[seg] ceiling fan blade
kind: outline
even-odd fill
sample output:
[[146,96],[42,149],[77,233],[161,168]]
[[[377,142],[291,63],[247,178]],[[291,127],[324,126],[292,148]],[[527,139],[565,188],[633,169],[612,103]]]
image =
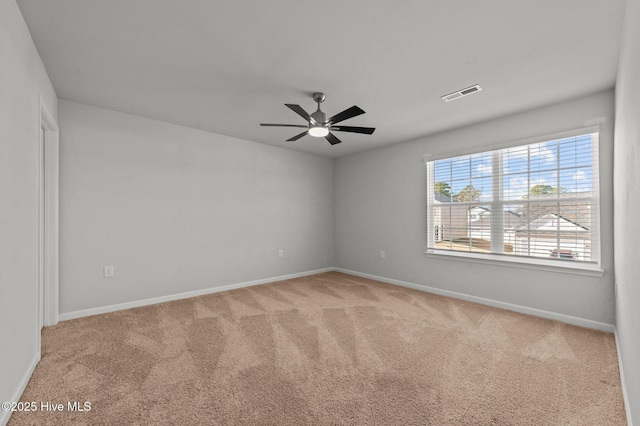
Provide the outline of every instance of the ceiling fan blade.
[[288,143],[290,141],[295,141],[303,137],[303,136],[307,135],[307,131],[305,131],[289,139],[287,139]]
[[375,129],[376,128],[366,127],[343,126],[331,126],[330,129],[332,131],[339,131],[346,132],[359,133],[366,134],[370,135],[374,133]]
[[327,121],[331,124],[335,124],[345,120],[365,113],[366,112],[357,106],[353,106],[335,115]]
[[306,128],[309,127],[305,125],[301,125],[283,124],[269,124],[261,123],[260,126],[271,127],[291,127],[302,128]]
[[311,117],[303,108],[296,104],[285,104],[286,106],[306,120],[310,122],[312,119]]
[[340,143],[341,143],[341,140],[340,140],[331,133],[324,137],[333,145]]

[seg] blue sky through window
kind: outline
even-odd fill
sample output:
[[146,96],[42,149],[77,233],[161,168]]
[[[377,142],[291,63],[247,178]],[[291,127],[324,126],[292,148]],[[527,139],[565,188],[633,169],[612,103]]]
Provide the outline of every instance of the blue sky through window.
[[[592,135],[588,134],[579,136],[510,148],[502,150],[503,195],[505,200],[519,200],[530,196],[529,191],[537,185],[547,186],[565,194],[575,194],[591,192],[593,184],[592,163]],[[435,161],[434,168],[435,182],[441,182],[447,185],[452,195],[456,195],[469,185],[480,191],[479,201],[488,201],[492,199],[492,152],[486,152]]]

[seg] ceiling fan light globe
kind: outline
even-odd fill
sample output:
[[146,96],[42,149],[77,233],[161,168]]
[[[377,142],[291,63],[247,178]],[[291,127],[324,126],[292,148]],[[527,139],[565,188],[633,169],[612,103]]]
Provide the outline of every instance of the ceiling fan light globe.
[[313,126],[309,128],[308,133],[310,136],[317,137],[324,137],[328,135],[329,133],[329,129],[325,127],[321,126]]

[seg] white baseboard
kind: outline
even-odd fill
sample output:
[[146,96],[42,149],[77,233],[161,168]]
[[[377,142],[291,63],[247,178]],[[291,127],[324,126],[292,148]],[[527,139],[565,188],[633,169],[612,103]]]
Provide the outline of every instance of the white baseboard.
[[549,319],[551,319],[587,328],[610,332],[614,333],[614,325],[577,317],[552,312],[524,306],[499,301],[441,289],[378,276],[349,270],[341,268],[335,268],[335,271],[371,279],[436,294],[490,306]]
[[613,333],[615,329],[614,325],[562,314],[470,295],[466,294],[437,288],[354,271],[342,268],[328,267],[304,272],[233,284],[181,293],[93,308],[66,313],[61,313],[59,317],[60,321],[69,320],[89,316],[160,303],[246,287],[333,271],[336,271],[418,290],[504,309],[555,320],[579,326]]
[[628,426],[633,426],[630,404],[627,392],[625,379],[623,367],[623,363],[621,353],[621,349],[617,329],[616,327],[614,332],[615,336],[615,339],[618,358],[618,362],[620,375],[621,385],[625,407]]
[[[12,396],[7,402],[16,402],[20,401],[20,399],[32,375],[40,360],[41,354],[39,350],[35,355],[35,356],[31,363],[30,363]],[[6,426],[11,416],[12,412],[8,411],[0,410],[0,426]]]
[[333,267],[326,268],[268,278],[257,280],[221,286],[181,293],[157,297],[135,301],[99,307],[59,314],[59,320],[64,321],[84,317],[101,314],[138,307],[199,296],[203,295],[247,287],[268,283],[312,275],[320,273],[334,271]]

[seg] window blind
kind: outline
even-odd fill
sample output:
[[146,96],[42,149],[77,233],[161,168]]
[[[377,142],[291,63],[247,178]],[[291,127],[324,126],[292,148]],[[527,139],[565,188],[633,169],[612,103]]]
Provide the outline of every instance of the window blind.
[[496,254],[529,258],[542,258],[565,261],[599,263],[598,133],[587,133],[558,139],[427,162],[428,190],[428,232],[427,245],[430,250],[440,250]]

